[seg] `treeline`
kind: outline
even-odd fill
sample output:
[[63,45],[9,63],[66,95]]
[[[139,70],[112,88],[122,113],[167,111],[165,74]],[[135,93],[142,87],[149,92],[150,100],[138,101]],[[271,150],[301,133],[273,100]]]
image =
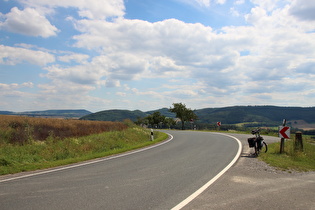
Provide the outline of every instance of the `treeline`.
[[[237,113],[234,109],[233,113],[226,112],[226,110],[220,111],[221,114],[214,123],[213,120],[209,123],[205,123],[201,121],[199,117],[196,113],[200,113],[198,111],[194,111],[189,108],[187,108],[185,104],[179,103],[173,103],[173,107],[170,107],[167,111],[174,114],[176,118],[171,117],[167,117],[162,114],[158,111],[156,111],[144,117],[138,117],[135,123],[139,125],[154,128],[182,129],[214,130],[220,130],[227,131],[231,130],[244,131],[250,131],[258,127],[264,128],[262,132],[264,134],[274,134],[278,133],[278,127],[281,123],[274,121],[272,121],[262,117],[256,118],[252,116],[252,119],[247,119],[249,122],[236,125],[240,121],[235,119],[238,119],[244,115],[244,112]],[[229,121],[221,122],[220,119],[224,119],[224,113],[231,118]],[[305,131],[302,133],[308,134],[312,136],[315,131]],[[291,132],[293,133],[300,130],[295,128],[291,128]],[[167,113],[165,109],[164,108],[164,113]],[[220,122],[220,125],[217,123]],[[236,122],[236,124],[232,124]]]
[[187,108],[185,104],[181,103],[173,103],[173,107],[170,107],[169,112],[176,114],[177,121],[173,118],[167,117],[163,115],[158,111],[155,112],[143,118],[138,118],[136,122],[136,124],[141,125],[146,125],[153,128],[178,128],[177,122],[180,122],[181,127],[179,128],[184,129],[185,129],[186,125],[185,124],[186,122],[190,122],[192,123],[199,118],[197,116],[194,112],[194,111],[189,108]]

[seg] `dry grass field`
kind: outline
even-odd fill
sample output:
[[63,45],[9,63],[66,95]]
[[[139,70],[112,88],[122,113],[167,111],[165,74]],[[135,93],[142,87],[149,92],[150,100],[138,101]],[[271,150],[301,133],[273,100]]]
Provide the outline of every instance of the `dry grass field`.
[[167,134],[159,132],[154,132],[155,140],[150,142],[150,130],[135,125],[132,121],[128,120],[121,122],[88,121],[80,120],[73,120],[11,116],[0,115],[0,175],[47,168],[74,163],[115,154],[154,144],[167,138]]
[[31,117],[18,116],[0,115],[0,144],[5,143],[20,144],[24,144],[28,142],[33,140],[38,141],[45,141],[49,137],[57,138],[62,139],[70,137],[78,137],[110,131],[119,131],[127,129],[127,125],[121,122],[92,121],[88,121],[69,119],[40,118]]

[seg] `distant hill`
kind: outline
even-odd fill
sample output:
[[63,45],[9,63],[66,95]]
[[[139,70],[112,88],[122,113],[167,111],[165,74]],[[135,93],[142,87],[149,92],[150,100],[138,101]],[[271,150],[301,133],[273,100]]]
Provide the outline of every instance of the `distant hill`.
[[[249,125],[252,123],[257,123],[257,126],[279,126],[282,122],[283,119],[287,119],[288,124],[293,127],[300,128],[307,130],[315,128],[315,107],[289,107],[267,106],[230,106],[232,107],[214,108],[208,108],[193,110],[199,119],[195,122],[198,124],[215,124],[219,121],[223,124],[233,124],[244,123]],[[170,112],[168,108],[163,108],[145,112],[138,110],[131,111],[129,110],[120,110],[116,109],[110,110],[106,110],[94,113],[82,109],[78,110],[54,110],[38,111],[20,112],[0,111],[0,115],[21,115],[37,117],[47,117],[70,118],[77,118],[87,120],[112,121],[123,121],[124,119],[128,119],[135,121],[139,118],[143,118],[157,111],[167,117],[175,118],[175,114]]]
[[0,111],[0,115],[13,115],[14,113],[15,112],[5,111]]
[[86,115],[91,114],[91,112],[83,109],[78,109],[80,110],[54,110],[36,111],[20,112],[16,112],[0,111],[0,114],[5,115],[20,115],[24,116],[41,117],[52,117],[71,118],[81,118],[81,117]]
[[305,108],[299,107],[288,107],[266,106],[232,106],[234,107],[214,108],[209,108],[197,110],[195,112],[199,118],[201,122],[206,123],[214,123],[218,121],[227,124],[233,124],[247,122],[264,122],[269,124],[275,123],[279,124],[279,122],[281,123],[283,119],[292,120],[303,120],[309,123],[315,123],[315,107],[309,107]]
[[147,114],[139,110],[132,111],[126,110],[121,110],[113,109],[115,110],[110,110],[102,111],[94,113],[81,117],[80,119],[85,120],[89,120],[108,121],[122,121],[126,119],[129,119],[136,122],[137,118],[142,118],[146,116],[147,116]]
[[170,112],[168,108],[163,108],[161,109],[150,111],[145,112],[145,114],[149,115],[154,113],[155,112],[160,112],[162,116],[163,115],[167,117],[174,118],[175,118],[176,114],[171,112]]
[[[266,125],[280,125],[283,119],[287,119],[288,121],[303,120],[308,123],[315,123],[315,107],[308,107],[304,108],[300,107],[289,107],[267,106],[234,106],[230,107],[216,108],[211,108],[199,109],[194,111],[199,119],[196,123],[206,123],[213,124],[219,121],[223,124],[234,124],[248,122],[259,122]],[[167,108],[163,108],[161,109],[145,112],[138,110],[133,111],[125,110],[107,110],[87,115],[80,119],[92,120],[121,121],[125,119],[130,119],[136,121],[138,117],[142,118],[157,111],[158,111],[163,115],[167,117],[175,117],[174,113],[169,112]]]
[[122,121],[126,119],[131,119],[129,120],[135,121],[139,118],[143,118],[158,111],[159,112],[163,115],[167,117],[175,118],[175,114],[171,112],[170,112],[168,108],[164,108],[160,109],[151,111],[143,112],[139,110],[130,111],[128,110],[117,110],[119,109],[107,110],[98,112],[87,115],[81,118],[83,120],[91,120],[110,121]]

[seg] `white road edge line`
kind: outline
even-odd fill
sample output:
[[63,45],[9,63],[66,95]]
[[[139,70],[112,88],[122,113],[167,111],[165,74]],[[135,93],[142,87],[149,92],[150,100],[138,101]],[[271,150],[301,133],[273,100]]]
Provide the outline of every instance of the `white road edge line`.
[[165,144],[169,142],[173,139],[173,136],[170,134],[166,133],[170,138],[164,142],[140,149],[135,150],[133,151],[107,157],[98,159],[93,161],[90,161],[78,164],[67,166],[55,169],[39,172],[25,175],[14,177],[6,179],[0,180],[0,183],[29,177],[45,174],[63,170],[79,167],[87,165],[109,160],[118,158],[133,154],[145,151]]
[[234,139],[238,142],[239,146],[238,152],[237,153],[233,160],[219,173],[208,182],[192,194],[180,203],[171,209],[172,210],[180,210],[203,192],[220,177],[230,168],[233,166],[238,159],[241,154],[242,148],[242,144],[238,138],[225,134],[220,133],[216,133],[214,134],[224,135],[230,137]]

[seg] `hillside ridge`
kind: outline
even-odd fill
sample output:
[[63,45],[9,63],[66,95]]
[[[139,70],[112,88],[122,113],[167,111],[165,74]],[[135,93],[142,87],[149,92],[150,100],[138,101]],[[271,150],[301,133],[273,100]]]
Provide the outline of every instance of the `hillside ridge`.
[[[225,124],[233,124],[251,122],[259,122],[264,123],[270,125],[279,125],[283,119],[287,119],[289,121],[303,120],[308,123],[315,123],[315,107],[284,107],[267,105],[265,106],[234,106],[218,108],[206,108],[194,110],[199,119],[198,118],[198,123],[208,123],[212,124],[219,121]],[[83,117],[80,119],[93,120],[118,121],[121,121],[125,119],[129,119],[135,121],[139,118],[142,118],[151,114],[158,110],[163,116],[175,118],[175,113],[169,112],[168,108],[163,108],[155,110],[144,112],[137,110],[132,111],[128,110],[121,110],[117,109],[113,110],[106,110],[90,114]]]
[[16,112],[6,111],[0,111],[0,114],[3,115],[16,115],[23,116],[42,117],[52,117],[71,118],[80,118],[84,116],[93,113],[84,109],[66,109],[64,110],[53,110],[35,111]]
[[[283,119],[287,119],[288,124],[298,127],[305,128],[315,128],[315,107],[285,107],[267,105],[263,106],[234,106],[218,108],[205,108],[193,110],[198,117],[196,123],[205,124],[215,124],[220,121],[222,124],[257,123],[261,126],[277,126],[281,123]],[[122,121],[126,119],[129,119],[136,122],[139,118],[143,118],[155,112],[159,112],[166,117],[175,118],[175,114],[170,112],[168,108],[163,108],[144,112],[140,110],[134,110],[132,111],[124,109],[117,109],[105,110],[93,113],[83,109],[73,110],[69,109],[65,110],[54,110],[36,111],[20,112],[0,111],[0,115],[17,115],[39,117],[49,117],[72,118],[76,118],[84,120],[115,121]]]

